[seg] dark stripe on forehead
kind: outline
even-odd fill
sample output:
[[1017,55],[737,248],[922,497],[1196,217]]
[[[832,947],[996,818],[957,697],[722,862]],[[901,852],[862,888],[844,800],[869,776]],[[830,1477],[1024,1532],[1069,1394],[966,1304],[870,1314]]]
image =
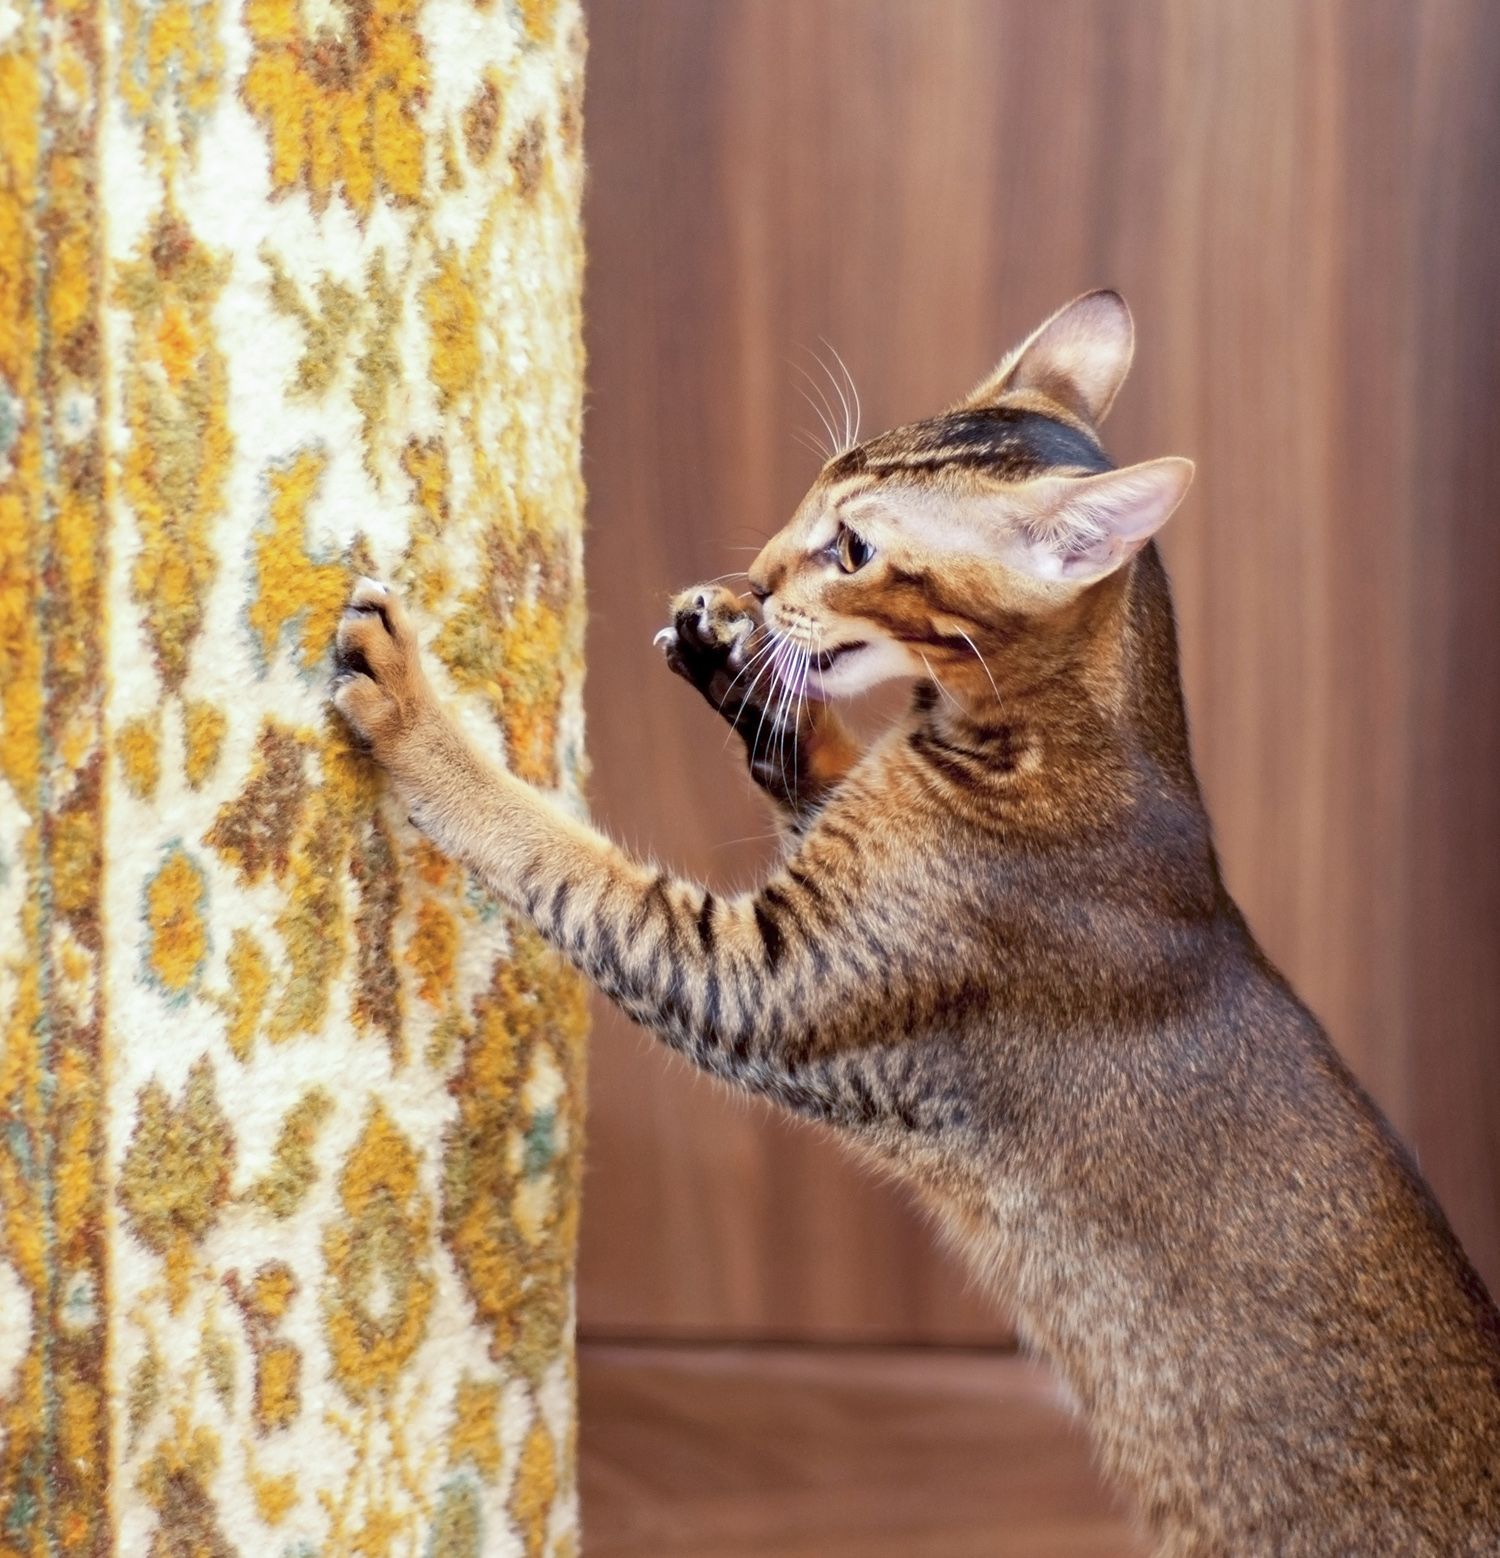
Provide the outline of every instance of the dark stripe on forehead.
[[1011,407],[968,409],[892,430],[843,455],[827,470],[830,478],[841,479],[863,474],[875,477],[917,471],[933,471],[946,468],[981,469],[1008,478],[1030,477],[1059,467],[1095,473],[1115,468],[1097,441],[1075,426],[1037,412]]
[[937,452],[958,458],[969,454],[978,459],[1007,451],[1031,460],[1039,467],[1084,467],[1092,471],[1110,470],[1113,464],[1093,436],[1068,423],[1043,414],[1022,409],[1001,407],[955,413],[927,425],[934,429]]

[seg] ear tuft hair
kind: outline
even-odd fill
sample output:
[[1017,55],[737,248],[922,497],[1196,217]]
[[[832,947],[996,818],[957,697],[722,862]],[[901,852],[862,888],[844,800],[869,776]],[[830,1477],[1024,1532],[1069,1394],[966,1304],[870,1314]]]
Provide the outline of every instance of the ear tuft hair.
[[1121,567],[1160,529],[1182,501],[1194,476],[1194,463],[1182,458],[1168,457],[1092,476],[1044,478],[1033,484],[1028,512],[1018,521],[1023,569],[1042,579],[1089,583]]

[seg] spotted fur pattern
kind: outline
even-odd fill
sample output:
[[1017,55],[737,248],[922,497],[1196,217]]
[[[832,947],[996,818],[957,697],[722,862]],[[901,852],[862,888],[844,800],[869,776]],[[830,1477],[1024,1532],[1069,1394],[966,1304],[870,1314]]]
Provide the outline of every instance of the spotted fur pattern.
[[[787,822],[785,858],[755,891],[727,896],[635,860],[520,780],[486,765],[431,698],[402,606],[383,585],[362,582],[340,629],[339,707],[391,772],[417,822],[636,1018],[700,1068],[826,1126],[909,1181],[1074,1389],[1102,1456],[1166,1556],[1500,1553],[1500,1318],[1409,1157],[1307,1011],[1260,952],[1222,883],[1188,747],[1168,583],[1150,536],[1181,499],[1191,467],[1168,460],[1116,471],[1096,431],[1131,358],[1130,317],[1114,294],[1091,294],[1050,320],[959,408],[839,453],[752,569],[746,598],[709,586],[680,595],[662,638],[668,661],[744,735],[751,771]],[[906,719],[863,751],[827,701],[902,671],[917,677]]]

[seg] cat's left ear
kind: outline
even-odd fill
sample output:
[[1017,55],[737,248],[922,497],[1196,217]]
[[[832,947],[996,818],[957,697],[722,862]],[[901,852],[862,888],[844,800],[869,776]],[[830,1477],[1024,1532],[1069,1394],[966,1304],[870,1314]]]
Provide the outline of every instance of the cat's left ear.
[[1039,579],[1087,585],[1119,568],[1147,543],[1181,504],[1196,471],[1192,461],[1170,456],[1091,476],[1041,478],[1025,486],[1025,509],[1016,517],[1008,562]]
[[1131,366],[1134,347],[1134,323],[1124,299],[1113,290],[1103,289],[1085,294],[1061,308],[1015,349],[963,403],[970,407],[993,406],[1008,393],[1030,390],[1040,393],[1095,427],[1102,422]]

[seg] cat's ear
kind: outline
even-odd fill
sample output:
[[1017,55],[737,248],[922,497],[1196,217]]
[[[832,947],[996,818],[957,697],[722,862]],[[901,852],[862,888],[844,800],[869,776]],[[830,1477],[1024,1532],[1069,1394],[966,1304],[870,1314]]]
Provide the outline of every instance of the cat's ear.
[[1128,372],[1134,349],[1133,317],[1120,294],[1104,288],[1083,295],[1061,308],[1006,358],[964,403],[972,408],[993,405],[1009,392],[1028,390],[1039,392],[1095,427],[1102,422]]
[[1194,475],[1193,461],[1169,457],[1091,476],[1039,478],[1024,489],[1024,510],[1016,517],[1007,562],[1040,579],[1085,585],[1119,568],[1156,533],[1182,502]]

